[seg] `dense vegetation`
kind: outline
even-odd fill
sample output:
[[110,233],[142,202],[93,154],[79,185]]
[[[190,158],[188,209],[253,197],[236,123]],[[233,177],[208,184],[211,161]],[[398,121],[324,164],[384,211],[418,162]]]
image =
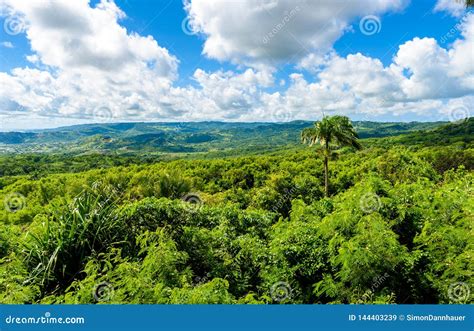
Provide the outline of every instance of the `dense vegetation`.
[[[247,153],[255,153],[277,149],[287,146],[294,146],[298,143],[301,130],[314,123],[303,121],[294,121],[287,123],[234,123],[212,122],[180,123],[110,123],[74,126],[62,128],[29,132],[0,132],[0,152],[16,154],[53,152],[60,153],[67,149],[68,156],[72,155],[96,153],[133,154],[141,156],[145,153],[156,155],[176,153],[181,157],[186,154],[193,153],[219,152],[220,156]],[[353,122],[361,138],[391,136],[439,127],[444,122],[422,123],[417,122],[403,123]]]
[[[0,176],[29,175],[32,179],[53,173],[78,172],[94,169],[135,164],[149,164],[164,160],[197,158],[201,159],[216,158],[239,155],[259,155],[265,152],[302,148],[300,141],[301,130],[314,124],[308,122],[297,121],[288,123],[227,123],[211,122],[189,123],[137,123],[84,125],[27,133],[8,132],[0,133]],[[473,138],[469,133],[472,124],[453,125],[439,129],[443,122],[427,123],[412,122],[403,123],[353,122],[360,138],[391,137],[386,139],[366,139],[364,145],[389,147],[395,143],[409,145],[417,144],[444,145],[460,142],[471,143]],[[155,135],[167,135],[168,139],[158,146],[154,145],[153,131]],[[208,142],[198,137],[213,136],[215,140]],[[131,141],[141,140],[139,145],[132,145]],[[16,139],[17,135],[29,137],[21,140]],[[448,127],[454,128],[446,134]],[[122,147],[117,147],[119,141]]]
[[142,163],[139,156],[108,155],[108,167],[86,166],[91,160],[100,163],[99,155],[81,160],[81,156],[27,155],[4,158],[1,165],[0,219],[0,303],[385,303],[473,303],[473,295],[468,291],[473,275],[474,156],[473,133],[474,119],[425,132],[415,132],[393,137],[363,139],[360,152],[346,146],[330,153],[328,198],[324,191],[324,158],[318,153],[319,147],[290,146],[286,150],[269,152],[261,155],[244,154],[232,157],[192,158]]

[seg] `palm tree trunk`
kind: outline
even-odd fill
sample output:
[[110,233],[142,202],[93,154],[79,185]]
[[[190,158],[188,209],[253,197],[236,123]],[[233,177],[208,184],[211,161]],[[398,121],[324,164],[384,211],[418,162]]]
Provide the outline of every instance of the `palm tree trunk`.
[[329,152],[329,139],[326,139],[325,145],[324,164],[325,185],[325,197],[328,197],[329,195],[329,175],[328,170]]
[[325,196],[328,197],[329,195],[329,190],[328,165],[328,158],[326,154],[324,157],[324,167],[325,185]]

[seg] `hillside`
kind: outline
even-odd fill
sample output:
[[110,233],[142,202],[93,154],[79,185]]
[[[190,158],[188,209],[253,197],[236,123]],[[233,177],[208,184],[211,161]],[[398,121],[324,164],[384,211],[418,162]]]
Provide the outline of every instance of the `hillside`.
[[[0,220],[0,303],[45,303],[181,304],[394,303],[473,303],[474,297],[468,293],[452,295],[451,284],[468,284],[473,276],[472,196],[474,160],[472,143],[472,120],[390,137],[362,139],[363,149],[358,151],[346,147],[337,149],[329,162],[329,196],[325,196],[323,159],[317,147],[299,146],[257,154],[235,153],[230,157],[220,157],[212,153],[192,153],[189,157],[172,160],[147,159],[146,155],[98,154],[81,155],[25,154],[0,157]],[[240,126],[209,123],[185,136],[189,145],[212,144],[214,135],[243,136],[233,146],[240,148],[246,135],[257,141],[269,134],[288,143],[287,136],[278,135],[274,126]],[[129,142],[159,148],[163,141],[163,135],[142,130],[138,134],[134,125],[102,128],[109,135],[124,136],[123,132],[129,132]],[[98,128],[85,127],[69,129],[69,134],[96,134]],[[282,132],[296,132],[295,126],[307,123],[281,125]],[[396,132],[403,128],[385,124],[386,131]]]
[[[40,130],[28,132],[0,132],[0,153],[36,153],[53,152],[57,153],[66,152],[75,154],[97,152],[115,152],[124,153],[145,152],[162,154],[177,153],[199,153],[212,151],[227,152],[232,150],[260,152],[299,144],[300,131],[314,123],[305,121],[295,121],[287,123],[236,123],[214,122],[160,123],[128,123],[80,125],[47,130]],[[420,122],[401,123],[355,122],[354,125],[361,138],[380,137],[391,136],[439,127],[446,122],[418,123]]]
[[434,146],[457,144],[472,145],[474,141],[474,117],[469,118],[469,119],[455,123],[450,123],[434,128],[412,132],[409,133],[381,139],[371,139],[367,141],[368,144],[380,146],[383,145],[392,145],[396,144],[409,145]]
[[[263,153],[278,152],[295,149],[299,150],[304,149],[300,142],[300,133],[303,128],[313,125],[309,122],[293,122],[285,124],[272,124],[203,122],[182,124],[178,126],[167,124],[156,133],[158,124],[138,123],[76,126],[19,135],[20,137],[39,135],[38,141],[26,138],[21,142],[13,137],[19,137],[17,133],[4,134],[3,139],[17,142],[1,145],[4,151],[0,156],[0,176],[23,175],[41,176],[48,173],[71,172],[78,172],[90,169],[136,164],[147,164],[180,158],[209,159],[242,155],[259,155]],[[472,146],[474,117],[467,121],[452,124],[438,123],[392,123],[356,122],[359,135],[364,146],[383,147],[388,148],[395,145],[418,146],[428,146],[457,145]],[[58,136],[69,137],[58,142],[53,139]],[[379,134],[381,138],[370,138]],[[445,160],[453,157],[445,155]],[[429,128],[424,131],[419,128]]]

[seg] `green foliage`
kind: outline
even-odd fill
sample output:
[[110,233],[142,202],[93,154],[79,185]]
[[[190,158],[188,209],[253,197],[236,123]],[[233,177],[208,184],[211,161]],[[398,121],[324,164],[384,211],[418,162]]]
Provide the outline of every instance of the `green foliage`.
[[[82,125],[31,133],[4,132],[0,134],[0,189],[7,184],[1,176],[27,175],[34,180],[52,173],[80,172],[95,169],[136,164],[140,165],[179,158],[189,158],[198,159],[240,155],[260,155],[264,152],[287,150],[298,146],[301,130],[313,123],[303,121],[296,121],[288,123],[222,123],[216,122],[194,123],[130,123]],[[421,123],[415,122],[403,123],[352,122],[360,138],[388,137],[383,139],[367,139],[363,145],[389,147],[395,145],[403,145],[444,146],[457,144],[464,148],[472,145],[474,118],[447,126],[445,122]]]
[[329,196],[329,174],[328,163],[329,159],[336,154],[331,151],[334,147],[332,146],[341,147],[348,146],[360,150],[362,147],[358,140],[358,136],[351,122],[348,117],[336,115],[331,117],[326,116],[320,121],[314,123],[314,128],[307,128],[302,131],[301,136],[302,143],[307,143],[311,146],[315,144],[319,144],[321,148],[319,151],[323,154],[324,160],[325,192],[325,197]]
[[351,146],[357,149],[361,148],[361,144],[357,141],[358,136],[353,126],[348,117],[336,115],[337,116],[325,116],[322,120],[315,123],[313,128],[303,129],[301,136],[302,142],[312,145],[317,143],[324,147],[333,144],[341,146]]
[[[9,172],[29,175],[0,177],[0,253],[0,303],[107,303],[194,304],[239,303],[243,304],[334,303],[474,303],[474,297],[453,297],[451,289],[454,283],[472,287],[474,198],[472,200],[474,150],[465,136],[472,120],[443,128],[456,136],[455,142],[448,146],[419,143],[403,146],[396,142],[418,137],[421,133],[374,140],[362,140],[364,150],[338,148],[336,157],[331,158],[331,197],[324,197],[324,161],[314,156],[314,151],[298,148],[256,156],[242,155],[237,157],[184,159],[148,164],[121,164],[123,158],[105,168],[95,168],[93,158],[46,157],[42,158],[16,157],[42,170],[38,177],[27,164],[23,170]],[[196,144],[214,144],[220,133],[200,135],[186,127],[189,140]],[[425,134],[442,141],[443,129],[434,129]],[[259,131],[250,125],[244,129],[256,135]],[[386,132],[398,129],[388,125],[383,127]],[[56,163],[48,174],[50,162]],[[186,201],[185,196],[192,196],[193,201]],[[294,123],[284,128],[293,130]],[[117,130],[126,129],[118,124]],[[271,130],[265,126],[259,130]]]
[[191,186],[189,180],[180,176],[176,171],[170,173],[166,172],[158,172],[147,170],[142,170],[134,175],[131,179],[131,184],[134,188],[131,193],[131,199],[140,199],[153,196],[173,198],[180,198],[189,192]]
[[85,191],[75,198],[70,206],[60,207],[51,214],[36,219],[27,235],[24,246],[25,256],[25,263],[30,273],[30,282],[38,284],[46,291],[51,291],[64,288],[76,277],[80,274],[88,257],[105,251],[121,243],[126,237],[126,228],[121,219],[117,218],[114,212],[114,193],[101,187],[99,191]]

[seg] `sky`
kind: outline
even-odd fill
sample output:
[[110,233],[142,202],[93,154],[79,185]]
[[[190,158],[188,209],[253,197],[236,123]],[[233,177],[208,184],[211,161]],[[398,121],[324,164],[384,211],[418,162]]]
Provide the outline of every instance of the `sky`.
[[39,129],[86,123],[150,121],[194,121],[283,122],[298,120],[319,120],[323,115],[343,114],[354,120],[387,121],[459,121],[474,114],[474,12],[466,10],[462,0],[185,0],[99,0],[0,0],[0,131]]

